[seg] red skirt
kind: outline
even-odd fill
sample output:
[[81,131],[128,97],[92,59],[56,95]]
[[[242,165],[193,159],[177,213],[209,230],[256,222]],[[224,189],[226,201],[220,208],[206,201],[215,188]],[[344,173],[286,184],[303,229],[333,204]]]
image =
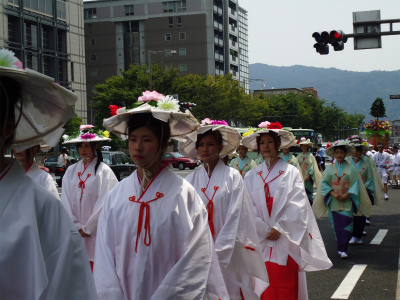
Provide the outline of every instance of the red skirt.
[[269,261],[265,263],[269,277],[269,281],[270,285],[264,292],[261,296],[261,300],[298,300],[298,276],[299,268],[296,262],[288,255],[287,265],[285,266],[279,265],[275,263],[269,262]]

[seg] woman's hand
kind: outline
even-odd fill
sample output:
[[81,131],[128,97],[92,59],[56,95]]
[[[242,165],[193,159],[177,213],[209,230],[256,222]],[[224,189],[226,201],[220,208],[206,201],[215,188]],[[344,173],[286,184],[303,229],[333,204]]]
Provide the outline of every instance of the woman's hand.
[[281,233],[275,229],[273,227],[272,229],[268,235],[267,235],[266,239],[272,240],[276,240],[280,237]]
[[79,228],[79,233],[80,233],[82,237],[90,237],[90,235],[85,233],[82,228],[80,230]]
[[340,199],[338,198],[336,198],[340,201],[345,201],[350,195],[347,193],[345,194],[341,196],[340,195]]
[[340,194],[333,191],[332,191],[330,192],[331,196],[340,201],[341,196],[339,195]]
[[309,181],[311,177],[311,175],[309,174],[305,177],[304,181]]

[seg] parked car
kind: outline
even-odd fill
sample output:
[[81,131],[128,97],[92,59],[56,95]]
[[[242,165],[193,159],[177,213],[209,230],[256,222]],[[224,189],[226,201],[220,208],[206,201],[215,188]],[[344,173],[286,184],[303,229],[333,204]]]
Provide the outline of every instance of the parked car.
[[177,152],[167,152],[163,154],[162,160],[171,164],[174,168],[178,168],[180,170],[184,170],[187,166],[189,169],[193,169],[199,165],[200,165],[200,161],[196,160],[186,157],[181,154]]
[[[56,182],[59,187],[62,187],[62,179],[65,173],[66,169],[65,165],[63,164],[57,164],[57,165],[54,169],[55,176]],[[75,158],[71,156],[68,156],[71,164],[69,165],[72,165],[78,162],[80,159]]]
[[103,158],[103,162],[107,164],[113,171],[118,180],[119,181],[125,178],[130,176],[137,168],[135,164],[132,161],[129,156],[128,157],[125,153],[118,151],[102,151]]
[[58,157],[49,157],[44,164],[44,167],[48,168],[51,171],[49,172],[54,172],[54,168],[57,167],[58,163]]

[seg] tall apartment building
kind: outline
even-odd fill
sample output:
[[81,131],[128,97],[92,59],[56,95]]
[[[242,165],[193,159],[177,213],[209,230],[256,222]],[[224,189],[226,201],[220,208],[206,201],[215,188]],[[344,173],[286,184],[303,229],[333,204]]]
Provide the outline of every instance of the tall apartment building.
[[16,53],[17,57],[22,61],[23,66],[50,76],[63,86],[72,90],[79,96],[75,108],[78,116],[82,118],[85,124],[87,120],[86,81],[85,65],[83,4],[81,0],[0,0],[0,48],[6,48]]
[[[248,83],[247,12],[239,7],[238,0],[130,0],[119,1],[98,0],[84,1],[85,29],[85,41],[88,95],[88,103],[91,104],[94,86],[112,75],[120,75],[121,71],[128,69],[130,64],[148,64],[150,51],[152,63],[162,63],[166,66],[178,67],[181,72],[185,74],[193,73],[201,74],[224,75],[231,72],[233,77],[244,84]],[[89,120],[91,119],[89,110]]]

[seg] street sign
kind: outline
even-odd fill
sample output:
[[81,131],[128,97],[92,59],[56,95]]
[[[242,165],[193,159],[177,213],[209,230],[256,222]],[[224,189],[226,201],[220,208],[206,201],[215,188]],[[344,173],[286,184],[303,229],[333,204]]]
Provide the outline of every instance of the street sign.
[[396,99],[400,99],[400,95],[390,95],[390,100]]
[[[380,21],[380,10],[376,10],[372,11],[353,12],[353,34],[377,34],[381,32],[380,24],[374,24],[373,21]],[[381,40],[381,36],[373,36],[369,37],[354,37],[354,50],[369,49],[378,48],[382,48]],[[372,21],[372,23],[368,24],[369,21]],[[361,22],[358,25],[357,22]]]

